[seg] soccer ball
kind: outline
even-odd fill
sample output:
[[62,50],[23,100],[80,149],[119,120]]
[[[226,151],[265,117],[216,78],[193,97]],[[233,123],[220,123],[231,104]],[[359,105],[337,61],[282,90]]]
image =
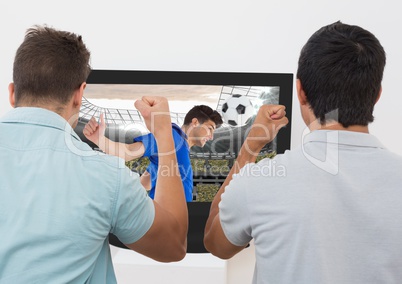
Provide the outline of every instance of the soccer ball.
[[255,113],[255,111],[250,99],[245,96],[235,94],[231,96],[226,100],[222,106],[222,112],[223,120],[230,125],[235,126],[242,126],[246,124],[252,118]]

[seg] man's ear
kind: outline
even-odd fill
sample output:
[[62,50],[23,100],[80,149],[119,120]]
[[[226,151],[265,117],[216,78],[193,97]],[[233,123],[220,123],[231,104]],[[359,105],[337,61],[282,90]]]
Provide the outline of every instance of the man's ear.
[[300,79],[297,79],[296,82],[296,89],[299,102],[301,106],[308,104],[307,98],[305,92],[301,83]]
[[86,82],[83,82],[80,86],[78,90],[74,93],[73,101],[74,107],[76,107],[80,108],[82,103],[82,99],[84,92],[84,91],[86,87]]
[[193,118],[191,122],[192,126],[195,127],[199,125],[199,122],[197,118]]
[[10,83],[8,87],[9,93],[9,102],[12,107],[15,108],[15,100],[14,83]]

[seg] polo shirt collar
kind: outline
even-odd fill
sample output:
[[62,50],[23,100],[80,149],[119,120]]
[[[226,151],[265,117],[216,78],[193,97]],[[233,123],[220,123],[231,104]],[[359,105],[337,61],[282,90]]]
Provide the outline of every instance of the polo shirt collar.
[[43,108],[31,107],[19,107],[13,109],[0,119],[0,123],[16,123],[37,125],[55,128],[65,132],[70,133],[73,137],[79,141],[82,141],[77,134],[66,120],[55,112]]
[[348,146],[380,148],[384,149],[385,148],[379,140],[374,136],[370,134],[352,131],[338,130],[314,130],[305,136],[303,140],[303,144],[314,142],[331,143]]

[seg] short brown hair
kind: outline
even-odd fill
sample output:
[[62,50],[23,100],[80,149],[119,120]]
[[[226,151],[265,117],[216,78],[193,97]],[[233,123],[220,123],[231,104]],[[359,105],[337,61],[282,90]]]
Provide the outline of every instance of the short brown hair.
[[90,57],[90,53],[83,42],[81,36],[65,31],[59,31],[49,27],[43,26],[35,26],[27,30],[24,40],[16,52],[13,69],[13,79],[15,87],[15,103],[17,107],[20,102],[29,104],[55,102],[55,103],[64,104],[71,98],[73,91],[80,87],[86,80],[91,70],[89,63]]

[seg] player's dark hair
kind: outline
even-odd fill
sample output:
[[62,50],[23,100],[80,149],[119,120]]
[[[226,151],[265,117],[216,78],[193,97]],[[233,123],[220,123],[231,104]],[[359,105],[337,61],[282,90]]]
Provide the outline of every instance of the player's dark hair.
[[213,121],[215,123],[216,127],[217,128],[222,125],[223,121],[221,115],[215,110],[214,110],[208,106],[204,105],[197,105],[192,108],[186,115],[183,124],[186,125],[190,124],[193,118],[196,118],[201,124],[209,120]]
[[20,102],[31,104],[55,102],[53,103],[64,104],[71,98],[73,91],[80,87],[82,83],[86,81],[91,69],[89,63],[90,53],[83,42],[81,36],[65,31],[59,31],[49,27],[35,26],[27,30],[24,40],[16,52],[13,69],[13,79],[15,87],[15,102],[17,107]]
[[358,26],[344,24],[339,21],[323,27],[313,34],[302,49],[298,64],[297,76],[306,94],[307,100],[313,111],[315,116],[319,119],[321,124],[325,124],[327,120],[334,120],[340,123],[345,127],[352,125],[367,125],[374,120],[373,110],[380,91],[386,59],[386,54],[378,39],[371,33]]

